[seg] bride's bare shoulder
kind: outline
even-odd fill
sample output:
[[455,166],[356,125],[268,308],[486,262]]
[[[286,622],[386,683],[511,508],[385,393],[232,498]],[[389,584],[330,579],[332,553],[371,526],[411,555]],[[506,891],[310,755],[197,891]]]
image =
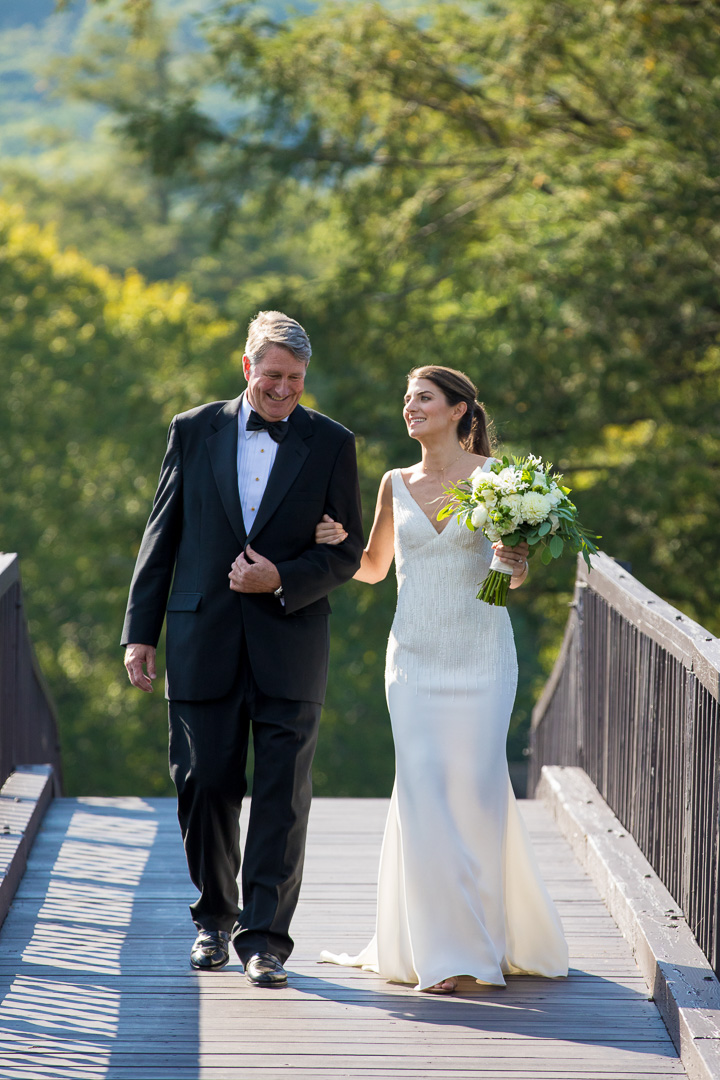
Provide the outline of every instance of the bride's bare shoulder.
[[392,487],[393,469],[384,473],[380,482],[378,493],[378,505],[388,506],[392,507]]
[[425,475],[422,468],[422,462],[419,462],[410,466],[402,468],[398,470],[400,476],[406,485],[412,485],[416,480],[420,479]]
[[488,461],[494,460],[493,458],[475,454],[469,455],[470,460],[470,464],[472,464],[473,468],[483,468]]

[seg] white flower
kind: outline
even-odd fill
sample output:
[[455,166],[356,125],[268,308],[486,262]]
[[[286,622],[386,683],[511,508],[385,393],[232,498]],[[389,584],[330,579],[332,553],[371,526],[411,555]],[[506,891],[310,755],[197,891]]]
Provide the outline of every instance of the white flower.
[[532,491],[520,496],[522,519],[532,525],[538,524],[546,519],[552,507],[550,496]]
[[471,522],[476,529],[480,529],[484,526],[488,519],[488,512],[485,506],[479,503],[473,510],[471,514]]
[[472,489],[473,495],[477,495],[478,492],[481,491],[484,486],[484,477],[481,475],[479,467],[473,471],[473,473],[468,477],[468,481]]
[[489,509],[491,509],[496,506],[498,499],[498,495],[494,488],[487,488],[482,492],[481,497],[485,506]]
[[504,492],[513,493],[517,491],[519,475],[516,469],[512,467],[506,467],[496,474],[497,480],[497,486],[501,488]]
[[484,473],[478,467],[469,478],[474,494],[484,491],[493,491],[499,486],[496,475],[492,473]]
[[558,516],[554,513],[550,513],[549,518],[552,527],[550,531],[552,536],[555,534],[560,524],[560,520]]
[[488,522],[484,529],[484,533],[490,542],[493,543],[501,539],[502,534],[492,522]]
[[513,526],[515,526],[522,520],[523,510],[523,499],[526,497],[518,493],[510,493],[502,497],[501,505],[509,509],[512,519]]
[[560,489],[557,484],[553,483],[550,489],[547,493],[547,498],[550,500],[550,504],[553,509],[561,503],[565,497],[563,492]]

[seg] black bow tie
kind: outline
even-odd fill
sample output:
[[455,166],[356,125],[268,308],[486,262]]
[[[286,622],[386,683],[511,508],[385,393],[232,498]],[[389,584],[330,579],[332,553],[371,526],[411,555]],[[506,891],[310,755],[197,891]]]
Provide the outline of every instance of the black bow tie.
[[251,410],[246,426],[247,431],[254,431],[265,430],[276,443],[280,443],[285,438],[290,424],[286,421],[278,421],[274,422],[266,420],[255,411]]

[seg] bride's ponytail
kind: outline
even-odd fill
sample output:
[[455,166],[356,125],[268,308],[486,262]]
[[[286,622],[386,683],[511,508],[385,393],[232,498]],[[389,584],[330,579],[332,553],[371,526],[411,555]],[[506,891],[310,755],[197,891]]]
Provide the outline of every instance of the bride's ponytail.
[[466,415],[471,414],[470,429],[464,442],[461,437],[464,448],[471,453],[488,457],[492,456],[495,442],[493,427],[492,423],[488,418],[482,403],[474,400]]
[[465,373],[454,369],[438,365],[428,365],[411,370],[407,378],[422,378],[433,382],[442,392],[449,404],[453,406],[464,401],[468,408],[458,423],[458,439],[463,449],[471,453],[487,457],[493,456],[495,441],[493,426],[486,413],[483,405],[477,399],[477,388]]

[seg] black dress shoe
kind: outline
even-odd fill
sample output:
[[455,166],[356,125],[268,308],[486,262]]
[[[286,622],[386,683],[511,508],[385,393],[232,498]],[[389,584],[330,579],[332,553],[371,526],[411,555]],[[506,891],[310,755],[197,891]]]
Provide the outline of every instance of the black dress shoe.
[[190,963],[194,968],[202,970],[216,970],[225,966],[229,959],[229,941],[230,937],[229,932],[201,930],[198,934],[190,954]]
[[287,973],[279,959],[269,952],[259,952],[250,957],[244,966],[246,975],[249,981],[254,985],[262,987],[280,987],[287,984]]

